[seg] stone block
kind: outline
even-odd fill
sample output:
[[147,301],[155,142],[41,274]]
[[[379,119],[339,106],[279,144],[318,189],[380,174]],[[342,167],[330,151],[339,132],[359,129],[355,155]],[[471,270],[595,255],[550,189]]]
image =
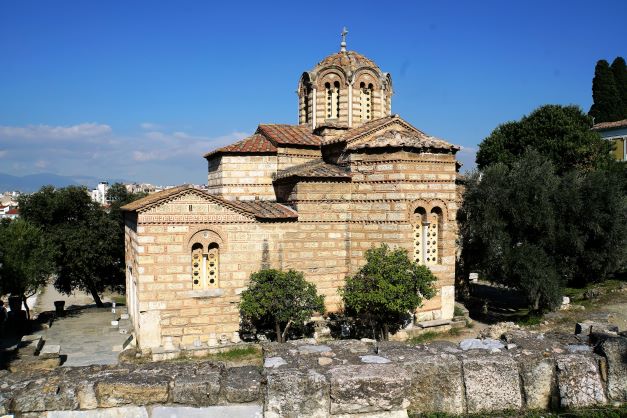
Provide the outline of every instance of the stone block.
[[259,405],[223,405],[219,406],[212,406],[200,408],[173,406],[162,406],[152,407],[151,418],[170,418],[174,417],[195,418],[203,418],[207,417],[216,418],[262,418],[262,407]]
[[174,381],[174,385],[171,390],[171,402],[176,403],[197,406],[206,406],[218,404],[221,381],[221,375],[220,370],[216,368],[215,370],[207,370],[201,374],[191,375],[180,375],[175,377]]
[[576,354],[566,354],[557,357],[557,379],[561,406],[568,409],[579,408],[583,408],[606,403],[606,397],[603,388],[596,360],[592,356]]
[[156,375],[144,373],[129,373],[122,378],[119,376],[107,376],[97,382],[94,387],[99,407],[114,407],[128,404],[141,405],[145,405],[155,403],[165,403],[168,399],[168,389],[170,381],[169,376],[165,375]]
[[520,368],[527,409],[536,410],[544,410],[549,409],[552,405],[552,397],[556,389],[555,374],[555,359],[541,355],[535,356],[523,356],[518,359]]
[[52,344],[45,344],[41,349],[39,353],[39,357],[42,359],[55,358],[59,357],[60,353],[61,347],[60,345]]
[[613,338],[608,338],[601,342],[599,346],[599,350],[606,359],[607,363],[607,387],[609,398],[614,401],[623,402],[627,402],[627,338],[623,337],[617,337]]
[[382,411],[405,410],[409,404],[406,389],[412,384],[409,372],[402,367],[392,364],[366,364],[364,365],[351,365],[334,367],[330,371],[330,380],[331,414],[358,414]]
[[409,371],[411,378],[411,385],[407,395],[410,401],[409,410],[420,413],[429,413],[442,412],[450,414],[462,414],[464,410],[464,385],[462,375],[462,366],[460,360],[451,354],[427,355],[420,353],[415,355],[405,356],[402,365]]
[[224,385],[224,393],[228,402],[237,403],[255,402],[259,400],[261,381],[261,374],[258,367],[254,366],[244,366],[242,367],[235,367],[227,369],[226,373],[226,377]]
[[329,395],[329,384],[327,378],[314,370],[301,371],[294,369],[272,369],[267,372],[267,379],[264,410],[264,418],[273,418],[305,416],[313,418],[328,418],[330,400]]
[[76,396],[75,389],[70,382],[64,382],[62,378],[58,377],[53,377],[40,381],[33,381],[14,393],[11,410],[18,413],[46,411],[49,410],[72,410],[78,408],[78,400]]
[[93,410],[94,411],[49,411],[40,415],[39,418],[132,418],[149,418],[149,414],[145,407],[133,406],[127,406],[121,407]]
[[520,410],[522,406],[522,395],[520,389],[520,381],[517,363],[510,356],[484,355],[479,355],[463,359],[464,384],[466,389],[468,413],[478,413],[495,412],[509,410]]

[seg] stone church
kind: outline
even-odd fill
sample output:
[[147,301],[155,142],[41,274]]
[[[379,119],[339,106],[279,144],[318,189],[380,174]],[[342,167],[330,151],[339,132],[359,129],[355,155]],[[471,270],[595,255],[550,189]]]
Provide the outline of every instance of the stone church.
[[448,319],[453,317],[456,244],[456,213],[459,201],[456,184],[459,166],[454,155],[460,148],[423,132],[392,112],[393,83],[391,75],[382,71],[375,62],[356,52],[347,50],[344,38],[339,52],[330,55],[302,74],[298,82],[298,125],[263,124],[248,138],[204,154],[208,164],[208,188],[204,190],[184,185],[147,196],[124,207],[126,220],[126,274],[127,302],[140,348],[205,346],[238,341],[240,292],[246,289],[250,274],[265,267],[300,270],[325,296],[328,311],[341,309],[338,287],[364,263],[364,251],[381,243],[406,248],[416,261],[427,265],[438,278],[438,295],[424,303],[416,314],[417,320]]

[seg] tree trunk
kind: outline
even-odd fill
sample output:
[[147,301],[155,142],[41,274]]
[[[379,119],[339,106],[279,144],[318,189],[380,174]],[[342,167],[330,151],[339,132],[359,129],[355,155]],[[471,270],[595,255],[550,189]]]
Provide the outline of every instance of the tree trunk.
[[94,288],[90,288],[89,290],[95,302],[97,307],[104,307],[104,305],[98,293]]
[[282,336],[280,325],[278,320],[276,320],[275,323],[275,329],[277,340],[279,343],[283,343],[284,342]]
[[384,323],[382,329],[382,338],[384,341],[388,341],[389,337],[389,331],[388,324],[386,323]]
[[293,322],[291,321],[293,320],[289,320],[284,329],[282,335],[282,342],[285,342],[287,339],[287,334],[289,329]]
[[26,312],[27,319],[29,320],[31,319],[30,315],[30,311],[29,307],[27,303],[27,299],[25,295],[22,295],[22,299]]

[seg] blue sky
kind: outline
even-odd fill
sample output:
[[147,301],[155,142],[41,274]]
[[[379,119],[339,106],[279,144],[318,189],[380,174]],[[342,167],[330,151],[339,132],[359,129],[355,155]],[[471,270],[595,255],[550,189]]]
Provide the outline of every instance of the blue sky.
[[91,175],[102,179],[119,178],[163,184],[206,183],[206,163],[201,154],[253,132],[258,123],[297,123],[296,85],[300,74],[339,49],[341,27],[349,27],[348,47],[376,61],[383,71],[392,73],[395,92],[392,110],[422,130],[464,147],[459,157],[470,168],[478,143],[502,122],[517,119],[545,103],[577,104],[587,111],[591,103],[591,81],[596,60],[627,56],[627,1],[421,1],[267,2],[149,1],[58,1],[0,0],[0,172],[18,175],[47,172],[65,175]]

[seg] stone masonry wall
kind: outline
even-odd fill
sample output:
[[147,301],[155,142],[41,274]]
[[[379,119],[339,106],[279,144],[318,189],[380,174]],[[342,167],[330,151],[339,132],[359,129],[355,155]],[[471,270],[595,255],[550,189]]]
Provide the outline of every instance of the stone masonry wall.
[[166,417],[172,414],[189,417],[211,416],[236,418],[240,416],[291,417],[407,417],[409,413],[432,413],[493,415],[505,411],[596,408],[611,402],[618,404],[627,402],[627,362],[623,359],[627,338],[614,335],[603,335],[596,346],[585,344],[573,335],[547,335],[517,331],[504,334],[504,341],[476,340],[477,346],[439,342],[423,345],[380,343],[377,350],[370,341],[344,340],[317,344],[311,340],[292,341],[284,344],[270,343],[264,345],[264,366],[225,367],[222,363],[197,361],[61,368],[45,371],[11,373],[0,369],[0,413],[32,417],[75,417],[79,409],[101,417],[137,416]]

